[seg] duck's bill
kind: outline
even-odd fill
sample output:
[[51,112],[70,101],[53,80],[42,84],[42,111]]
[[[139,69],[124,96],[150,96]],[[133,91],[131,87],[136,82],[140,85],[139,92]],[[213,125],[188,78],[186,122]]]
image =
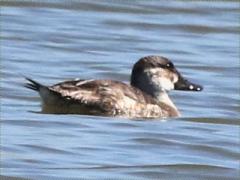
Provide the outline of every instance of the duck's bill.
[[202,91],[203,89],[204,88],[200,85],[192,83],[187,80],[181,76],[179,76],[179,80],[174,84],[174,89],[176,90],[191,91]]

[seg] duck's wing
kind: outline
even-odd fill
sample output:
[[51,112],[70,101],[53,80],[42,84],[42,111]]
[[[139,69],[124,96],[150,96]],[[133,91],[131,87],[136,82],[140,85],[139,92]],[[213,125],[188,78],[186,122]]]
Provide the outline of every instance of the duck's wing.
[[121,82],[109,80],[77,80],[75,81],[66,81],[55,85],[50,87],[49,86],[50,90],[60,93],[63,98],[68,100],[85,106],[96,110],[100,110],[105,115],[110,115],[129,114],[130,112],[134,112],[138,110],[141,111],[151,98],[145,96],[138,90],[134,88],[127,84]]
[[74,101],[79,103],[88,104],[93,104],[98,102],[100,98],[100,94],[97,93],[98,87],[98,85],[96,81],[92,80],[71,80],[69,81],[65,81],[54,85],[49,87],[50,90],[58,93],[62,96],[61,97],[69,101]]
[[120,115],[132,117],[146,117],[151,116],[146,112],[154,112],[159,111],[159,106],[155,104],[152,98],[145,95],[139,90],[127,84],[121,82],[109,80],[77,80],[65,81],[48,87],[36,82],[31,79],[28,79],[30,83],[27,84],[26,87],[38,91],[42,99],[43,105],[43,112],[52,113],[61,113],[70,114],[74,113],[81,114],[108,115],[112,116],[116,115]]
[[121,82],[109,80],[75,80],[73,81],[67,81],[50,86],[49,89],[56,92],[61,94],[63,98],[64,97],[77,101],[85,101],[89,102],[96,101],[104,101],[104,99],[111,99],[111,101],[115,101],[122,100],[123,96],[125,96],[133,100],[134,101],[139,101],[143,102],[145,98],[139,98],[138,96],[142,95],[138,91],[126,84]]

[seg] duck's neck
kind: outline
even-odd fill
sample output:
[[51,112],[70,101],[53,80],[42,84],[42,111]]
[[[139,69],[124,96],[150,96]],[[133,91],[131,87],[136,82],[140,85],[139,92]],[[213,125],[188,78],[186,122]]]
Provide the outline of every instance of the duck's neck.
[[[141,83],[136,82],[132,80],[131,83],[131,85],[139,89],[143,92],[151,96],[159,102],[165,104],[170,107],[173,111],[173,116],[180,116],[180,113],[177,108],[174,104],[169,97],[167,93],[163,88],[159,88],[159,86],[156,86],[152,84],[147,81],[142,80],[140,81]],[[146,82],[148,83],[143,83]]]
[[162,92],[158,92],[155,96],[155,97],[158,101],[167,105],[174,109],[179,116],[180,114],[180,113],[177,108],[169,97],[166,91],[160,91]]

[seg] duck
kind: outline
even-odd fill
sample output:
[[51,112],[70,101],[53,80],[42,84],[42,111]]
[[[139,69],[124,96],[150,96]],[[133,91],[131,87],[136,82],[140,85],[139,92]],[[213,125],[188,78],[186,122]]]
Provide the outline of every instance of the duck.
[[49,86],[43,85],[31,78],[25,77],[28,82],[24,86],[38,92],[41,98],[42,110],[40,112],[50,114],[76,114],[102,116],[108,116],[132,118],[162,118],[177,117],[181,116],[179,111],[167,93],[172,90],[193,91],[202,91],[203,89],[202,85],[195,84],[189,81],[182,76],[171,61],[166,57],[155,55],[151,55],[139,59],[133,66],[130,79],[130,84],[114,80],[104,79],[87,79],[89,80],[81,79],[68,80]]

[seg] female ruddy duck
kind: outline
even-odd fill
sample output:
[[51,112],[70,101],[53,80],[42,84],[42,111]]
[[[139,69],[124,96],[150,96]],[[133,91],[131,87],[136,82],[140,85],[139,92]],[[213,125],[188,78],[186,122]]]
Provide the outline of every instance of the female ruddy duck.
[[183,78],[181,74],[176,69],[172,62],[165,57],[157,56],[148,56],[142,58],[133,66],[130,85],[122,82],[111,80],[76,80],[66,81],[50,86],[45,86],[31,79],[25,78],[30,82],[25,85],[26,87],[39,92],[42,100],[42,113],[67,114],[82,114],[108,116],[117,116],[133,118],[141,117],[154,118],[178,117],[180,114],[176,107],[170,99],[167,92],[171,90],[200,91],[203,89],[200,85],[194,84]]

